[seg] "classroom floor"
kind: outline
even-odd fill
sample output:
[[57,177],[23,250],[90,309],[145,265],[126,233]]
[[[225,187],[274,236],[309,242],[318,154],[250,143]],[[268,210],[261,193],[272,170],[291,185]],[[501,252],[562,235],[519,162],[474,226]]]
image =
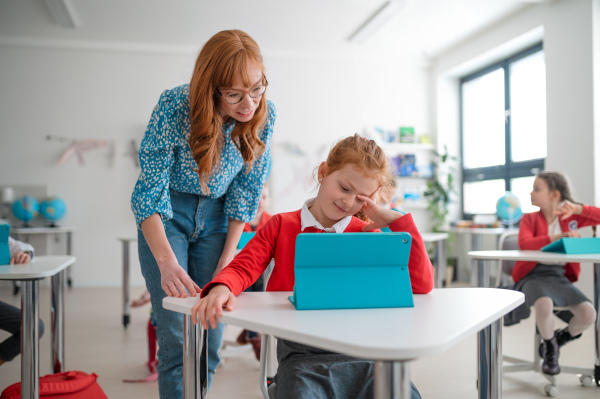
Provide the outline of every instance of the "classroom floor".
[[[158,398],[157,382],[135,383],[123,383],[123,379],[145,378],[148,374],[145,363],[147,359],[146,328],[150,307],[132,309],[131,323],[126,330],[121,326],[121,290],[117,288],[74,288],[65,290],[66,345],[65,365],[68,370],[78,370],[98,373],[98,382],[110,399],[142,398],[149,399]],[[466,339],[451,349],[437,355],[416,360],[411,365],[411,378],[420,391],[424,399],[458,398],[462,399],[477,398],[476,380],[476,336]],[[226,359],[215,376],[210,394],[211,399],[239,398],[260,399],[261,395],[258,383],[259,366],[252,351],[248,350],[237,356]],[[538,374],[531,372],[522,372],[503,376],[503,396],[510,399],[543,398],[546,380]],[[519,324],[503,330],[503,350],[505,354],[521,355],[532,360],[533,318]],[[561,363],[583,367],[593,367],[593,335],[589,331],[579,340],[568,345],[561,355]],[[582,387],[577,376],[560,374],[559,379],[559,398],[596,399],[600,398],[600,387]],[[41,341],[40,362],[40,375],[50,374],[49,290],[43,283],[40,292],[40,315],[48,327]],[[20,356],[13,361],[0,367],[0,391],[20,379]],[[20,296],[14,297],[7,286],[0,286],[0,300],[20,306]],[[231,326],[226,329],[226,338],[234,340],[240,330]],[[136,298],[142,291],[142,287],[134,287],[131,297]],[[0,341],[8,335],[0,330]]]

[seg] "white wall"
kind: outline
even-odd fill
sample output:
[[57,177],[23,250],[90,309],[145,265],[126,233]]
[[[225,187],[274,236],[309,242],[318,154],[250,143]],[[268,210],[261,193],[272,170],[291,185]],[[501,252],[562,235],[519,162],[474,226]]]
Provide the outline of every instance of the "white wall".
[[[533,43],[538,36],[543,39],[546,61],[548,149],[546,164],[546,169],[561,171],[570,177],[575,198],[587,204],[600,205],[600,165],[600,137],[598,125],[600,121],[598,98],[599,91],[600,65],[594,62],[594,57],[598,58],[598,40],[599,0],[560,0],[544,4],[535,5],[506,19],[473,37],[440,57],[434,66],[435,92],[434,103],[439,143],[447,142],[458,153],[459,128],[458,123],[458,78],[506,56],[509,51],[515,53]],[[591,267],[585,267],[581,281],[588,281],[591,274]],[[586,286],[589,296],[591,290]]]
[[[47,185],[49,194],[61,196],[67,202],[68,212],[60,224],[77,227],[74,239],[74,251],[78,261],[72,271],[74,286],[119,285],[121,280],[121,248],[117,238],[135,236],[136,231],[129,203],[131,192],[139,173],[131,159],[124,156],[130,139],[141,141],[151,111],[162,90],[188,82],[196,54],[186,53],[87,48],[45,42],[40,45],[0,44],[0,185]],[[430,129],[428,108],[429,100],[428,72],[419,66],[385,59],[361,58],[350,59],[296,58],[268,53],[265,58],[270,83],[268,97],[276,103],[279,115],[273,143],[272,211],[280,212],[299,208],[308,195],[309,182],[306,175],[322,160],[318,149],[325,153],[336,139],[361,131],[367,123],[392,127],[404,124],[414,125],[420,133]],[[79,139],[89,138],[111,140],[116,146],[114,164],[109,163],[109,149],[105,147],[87,152],[84,166],[78,166],[75,158],[57,167],[56,162],[69,143],[45,140],[47,134]],[[144,284],[134,252],[131,281],[134,286]],[[307,156],[302,160],[285,149],[297,145]],[[423,211],[422,223],[428,222]]]

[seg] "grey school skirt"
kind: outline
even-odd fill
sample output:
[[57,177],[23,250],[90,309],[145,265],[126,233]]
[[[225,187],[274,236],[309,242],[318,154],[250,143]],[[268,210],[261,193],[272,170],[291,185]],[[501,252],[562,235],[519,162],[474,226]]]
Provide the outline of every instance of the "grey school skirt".
[[[555,307],[564,307],[578,304],[586,301],[591,302],[584,294],[565,277],[565,268],[561,265],[550,265],[538,263],[527,275],[513,286],[508,288],[525,293],[525,302],[504,317],[504,325],[508,326],[516,324],[530,316],[531,312],[530,308],[533,306],[536,300],[542,297],[550,297],[553,301]],[[562,312],[557,315],[567,323],[572,316],[571,312]]]
[[[374,375],[374,369],[373,362],[323,350],[289,341],[278,339],[277,344],[277,356],[279,364],[275,380],[276,398],[296,399],[373,399],[374,391],[373,379]],[[421,397],[417,389],[411,382],[411,399],[420,399]]]

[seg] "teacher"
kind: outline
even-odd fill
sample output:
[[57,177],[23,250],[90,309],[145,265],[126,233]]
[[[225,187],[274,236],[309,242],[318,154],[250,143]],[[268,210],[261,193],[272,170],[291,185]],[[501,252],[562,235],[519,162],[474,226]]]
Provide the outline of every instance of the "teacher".
[[[198,56],[190,83],[163,92],[152,114],[140,148],[141,172],[132,196],[131,203],[138,227],[138,245],[139,259],[157,321],[159,391],[161,399],[172,398],[182,399],[183,394],[183,318],[181,314],[163,309],[162,300],[165,296],[180,297],[193,296],[232,260],[245,223],[254,219],[271,158],[270,147],[276,115],[275,106],[266,99],[267,77],[259,47],[249,35],[239,30],[226,30],[218,33],[208,40]],[[208,331],[208,387],[220,361],[218,351],[222,342],[223,324]]]

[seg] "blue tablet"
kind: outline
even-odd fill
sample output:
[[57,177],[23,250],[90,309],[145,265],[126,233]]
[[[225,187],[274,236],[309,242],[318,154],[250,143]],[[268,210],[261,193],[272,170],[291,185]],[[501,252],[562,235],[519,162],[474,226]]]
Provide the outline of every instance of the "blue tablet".
[[9,238],[10,230],[10,225],[5,223],[1,223],[0,226],[0,265],[9,265],[11,257],[10,256],[10,251],[8,242]]
[[298,310],[321,309],[347,309],[370,308],[414,307],[408,265],[412,237],[407,233],[305,233],[297,235],[295,255],[295,279],[294,294],[288,298]]

